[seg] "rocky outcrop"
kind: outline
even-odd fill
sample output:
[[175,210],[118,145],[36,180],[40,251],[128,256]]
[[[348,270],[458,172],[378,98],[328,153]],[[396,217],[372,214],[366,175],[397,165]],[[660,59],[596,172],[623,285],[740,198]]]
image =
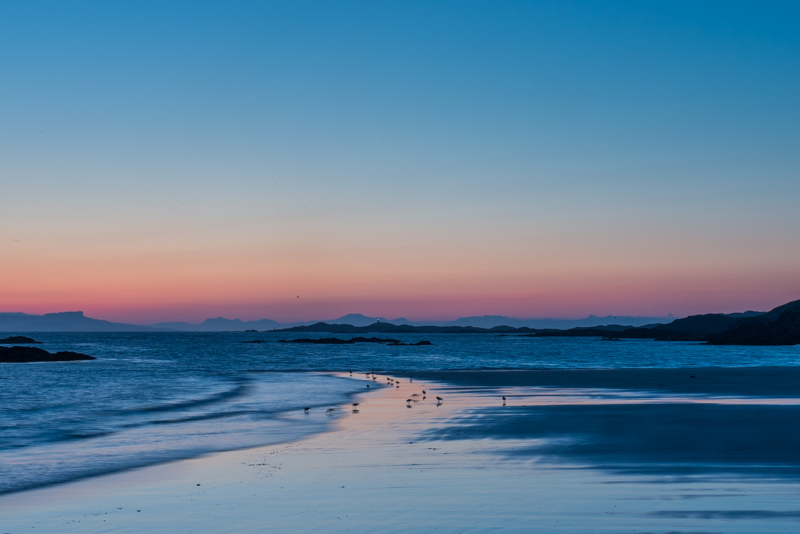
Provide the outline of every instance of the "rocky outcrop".
[[24,336],[12,336],[0,340],[0,344],[39,344],[42,343],[31,338]]
[[383,322],[377,322],[367,326],[356,326],[345,324],[331,324],[319,322],[311,325],[275,330],[275,332],[300,333],[328,333],[345,334],[368,333],[393,334],[446,334],[455,333],[459,334],[482,333],[528,333],[537,332],[538,330],[525,327],[516,328],[505,326],[486,328],[458,326],[414,326],[406,324],[399,325]]
[[433,345],[430,341],[424,340],[414,343],[404,343],[399,340],[395,339],[371,337],[369,338],[358,336],[350,339],[334,338],[323,338],[317,339],[301,338],[290,340],[279,340],[280,343],[318,344],[326,344],[337,345],[363,343],[375,343],[386,344],[389,346],[418,346]]
[[355,337],[350,339],[332,338],[322,338],[318,339],[302,338],[287,340],[280,340],[281,343],[321,344],[338,344],[373,343],[387,343],[391,344],[400,343],[400,341],[395,339],[385,339],[373,337],[369,338],[361,337]]
[[20,363],[43,362],[59,362],[68,361],[95,360],[96,358],[88,355],[67,351],[52,353],[36,347],[13,346],[11,347],[0,347],[0,363]]
[[716,345],[793,345],[800,344],[800,299],[778,307],[763,315],[739,319],[731,328],[719,333],[708,336],[708,343]]
[[704,314],[702,315],[696,315],[676,320],[670,323],[655,326],[651,330],[655,332],[664,333],[681,333],[685,338],[696,339],[704,339],[708,336],[722,332],[734,326],[738,321],[743,320],[734,316],[723,314]]

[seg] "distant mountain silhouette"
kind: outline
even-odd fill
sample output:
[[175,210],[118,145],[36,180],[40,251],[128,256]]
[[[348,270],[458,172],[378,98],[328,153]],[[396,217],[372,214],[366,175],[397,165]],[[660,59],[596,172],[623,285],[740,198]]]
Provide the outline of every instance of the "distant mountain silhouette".
[[679,332],[687,335],[693,339],[703,339],[709,335],[721,332],[731,327],[740,319],[731,315],[721,314],[701,314],[679,319],[667,324],[664,324],[653,327],[652,330],[660,332]]
[[[664,341],[706,341],[713,344],[760,345],[791,345],[800,343],[800,300],[786,304],[766,313],[752,311],[730,314],[704,314],[678,319],[666,324],[658,324],[632,328],[628,326],[615,324],[595,327],[578,327],[565,330],[518,327],[505,325],[488,328],[469,326],[396,325],[388,322],[376,322],[370,325],[358,326],[343,324],[318,323],[278,330],[282,332],[348,333],[473,333],[517,334],[538,337],[598,337],[612,339],[650,339]],[[493,321],[498,318],[489,316]]]
[[207,332],[218,331],[269,330],[311,326],[316,324],[337,325],[346,325],[362,328],[378,323],[385,323],[400,326],[452,328],[450,327],[489,329],[497,327],[529,328],[538,329],[564,329],[580,327],[591,327],[616,323],[621,329],[639,326],[659,324],[669,322],[672,318],[613,316],[599,317],[591,315],[583,319],[519,319],[495,315],[464,317],[451,321],[413,321],[403,318],[388,319],[381,317],[373,317],[356,313],[352,313],[337,318],[321,321],[312,321],[289,323],[282,323],[269,319],[242,321],[238,319],[210,318],[198,324],[183,322],[164,322],[148,325],[155,328],[182,331],[203,331]]
[[[647,317],[613,316],[600,317],[591,315],[583,319],[522,319],[493,315],[463,317],[449,321],[412,321],[405,318],[387,319],[380,317],[372,317],[359,314],[348,314],[338,318],[319,322],[330,325],[343,324],[358,327],[370,326],[376,323],[389,323],[397,326],[404,325],[419,327],[474,327],[484,329],[499,327],[530,328],[537,329],[565,329],[579,327],[592,327],[614,323],[631,327],[666,323],[674,319],[670,317]],[[290,326],[308,326],[316,322],[309,322]]]
[[[165,329],[181,331],[210,332],[256,330],[264,331],[310,325],[318,321],[283,323],[269,319],[264,319],[248,321],[243,321],[239,319],[229,319],[221,317],[205,319],[202,323],[196,324],[185,322],[163,322],[154,324],[149,326]],[[383,318],[370,317],[360,314],[348,314],[338,318],[324,321],[328,324],[346,324],[354,326],[364,326],[378,322],[388,322],[399,323],[408,321],[402,318],[389,321]]]
[[536,336],[586,337],[590,336],[660,340],[667,341],[705,341],[710,344],[721,345],[793,345],[800,344],[800,299],[780,306],[766,313],[752,311],[730,314],[707,314],[691,316],[656,326],[619,330],[602,327],[586,329],[579,328],[562,331],[554,331],[538,332]]
[[708,344],[725,345],[793,345],[800,344],[800,299],[778,307],[765,314],[740,319],[729,328],[721,332],[708,335]]
[[379,322],[387,322],[395,324],[409,324],[408,320],[404,318],[399,318],[390,320],[380,317],[371,317],[360,314],[348,314],[338,318],[324,321],[324,322],[330,324],[346,324],[354,326],[367,326]]
[[239,319],[229,319],[221,317],[216,318],[209,318],[198,324],[193,324],[186,322],[167,322],[157,323],[150,326],[162,329],[181,331],[198,332],[216,332],[231,331],[256,330],[272,330],[276,328],[286,326],[271,319],[264,319],[252,321],[243,321]]
[[425,323],[434,326],[469,326],[485,328],[491,328],[499,326],[522,327],[541,329],[564,329],[584,327],[595,327],[612,324],[624,325],[628,327],[634,327],[671,322],[672,317],[644,317],[622,316],[609,316],[601,317],[590,315],[583,319],[553,319],[549,318],[539,319],[521,319],[495,315],[461,317],[455,321],[431,322]]
[[732,327],[744,318],[751,317],[763,314],[763,312],[747,312],[734,314],[709,314],[697,315],[675,320],[667,324],[661,324],[635,328],[621,328],[617,325],[601,326],[594,328],[576,328],[567,330],[542,332],[536,335],[544,337],[608,337],[634,339],[652,339],[662,341],[706,341],[709,335],[720,333]]
[[116,332],[155,331],[156,329],[149,327],[110,322],[86,317],[80,310],[75,312],[62,312],[39,315],[20,313],[0,313],[0,331],[5,332]]
[[401,318],[389,321],[360,314],[349,314],[327,322],[283,324],[270,319],[247,321],[220,317],[207,319],[201,323],[167,322],[145,326],[116,323],[87,317],[81,312],[62,312],[39,315],[20,313],[0,313],[0,332],[16,333],[57,331],[66,332],[117,332],[184,331],[207,332],[256,330],[267,331],[331,333],[486,333],[537,336],[628,338],[673,341],[706,341],[712,344],[765,345],[790,345],[800,343],[800,299],[778,307],[768,313],[751,311],[728,314],[707,314],[691,316],[667,322],[662,318],[608,316],[602,317],[591,316],[577,320],[541,319],[518,319],[491,315],[461,318],[447,322],[414,322]]
[[489,329],[485,328],[464,326],[432,326],[428,325],[418,326],[405,324],[397,325],[386,322],[377,322],[364,326],[356,326],[345,324],[331,324],[320,322],[311,325],[299,326],[277,330],[277,332],[318,333],[423,333],[532,333],[537,331],[525,327],[519,328],[500,326]]
[[321,321],[311,321],[288,323],[282,323],[269,319],[263,319],[251,321],[242,321],[238,319],[214,318],[207,319],[201,323],[175,322],[162,322],[147,326],[166,330],[203,332],[256,330],[263,331],[309,326],[322,323],[328,325],[348,325],[354,327],[365,327],[378,323],[388,323],[396,326],[433,327],[473,327],[487,329],[498,327],[565,329],[577,327],[589,327],[616,323],[627,328],[639,326],[659,324],[669,322],[672,318],[614,316],[599,317],[591,315],[584,319],[519,319],[494,315],[464,317],[451,321],[413,321],[403,318],[388,319],[381,317],[372,317],[357,313],[351,313],[337,318]]

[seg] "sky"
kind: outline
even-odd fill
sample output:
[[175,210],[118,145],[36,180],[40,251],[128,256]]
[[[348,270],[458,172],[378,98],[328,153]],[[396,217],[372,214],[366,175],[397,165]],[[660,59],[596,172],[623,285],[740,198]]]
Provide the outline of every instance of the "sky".
[[523,318],[601,315],[683,316],[698,313],[765,310],[800,297],[800,9],[798,2],[677,1],[527,2],[423,1],[394,2],[10,1],[0,3],[0,310],[33,313],[80,310],[95,318],[138,323],[217,317],[293,321],[330,318],[349,313],[428,320],[492,314]]

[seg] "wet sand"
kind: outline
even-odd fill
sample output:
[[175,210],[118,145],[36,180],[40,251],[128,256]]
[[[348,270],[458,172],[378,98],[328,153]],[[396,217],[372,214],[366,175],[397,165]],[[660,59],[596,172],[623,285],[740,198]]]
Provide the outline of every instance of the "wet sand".
[[514,386],[576,388],[600,388],[642,390],[666,393],[784,397],[800,397],[800,367],[747,367],[743,368],[697,368],[675,369],[638,368],[620,369],[576,369],[572,370],[554,369],[511,371],[432,371],[410,373],[418,379],[439,380],[458,385],[486,387],[509,387]]
[[[374,386],[388,383],[384,374],[368,383],[373,384],[351,405],[336,407],[337,429],[300,442],[214,455],[0,497],[1,532],[427,532],[706,532],[791,532],[800,529],[797,426],[798,416],[796,370],[673,370],[422,373],[396,373],[401,388]],[[763,380],[781,383],[772,393]],[[328,417],[319,412],[308,417]]]

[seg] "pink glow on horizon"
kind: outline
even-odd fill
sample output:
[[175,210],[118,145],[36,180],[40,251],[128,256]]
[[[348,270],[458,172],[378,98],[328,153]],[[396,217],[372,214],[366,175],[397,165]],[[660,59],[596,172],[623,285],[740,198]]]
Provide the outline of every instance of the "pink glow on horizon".
[[202,247],[104,248],[96,245],[86,248],[44,247],[21,250],[4,262],[4,280],[13,282],[0,286],[1,311],[36,313],[81,310],[91,317],[140,324],[168,321],[197,321],[218,316],[248,320],[267,318],[282,322],[331,319],[350,313],[414,320],[446,320],[475,315],[500,315],[519,318],[583,318],[590,314],[659,317],[769,309],[800,297],[800,283],[791,257],[764,259],[766,255],[746,255],[734,262],[725,256],[680,258],[649,250],[638,254],[578,247],[551,248],[547,251],[494,243],[478,249],[461,244],[438,247],[325,247],[321,249],[249,249],[239,244],[214,249],[214,255]]
[[267,318],[282,322],[332,319],[352,312],[391,319],[402,317],[412,320],[450,320],[460,317],[478,315],[500,315],[518,318],[583,318],[591,314],[597,315],[666,317],[670,314],[676,317],[705,313],[727,313],[750,310],[766,311],[798,297],[800,291],[789,292],[779,288],[759,288],[732,292],[728,287],[704,287],[700,294],[695,287],[656,287],[648,290],[620,285],[597,288],[586,284],[579,288],[511,294],[418,295],[405,298],[389,295],[377,298],[316,297],[312,295],[277,298],[238,295],[240,299],[226,299],[221,295],[203,296],[171,295],[175,300],[153,298],[146,294],[133,295],[120,292],[107,299],[108,294],[86,294],[82,297],[66,294],[55,298],[51,295],[34,302],[5,299],[4,311],[19,311],[38,314],[60,311],[83,310],[87,316],[111,321],[143,324],[167,321],[198,322],[210,317],[222,317],[252,320]]

